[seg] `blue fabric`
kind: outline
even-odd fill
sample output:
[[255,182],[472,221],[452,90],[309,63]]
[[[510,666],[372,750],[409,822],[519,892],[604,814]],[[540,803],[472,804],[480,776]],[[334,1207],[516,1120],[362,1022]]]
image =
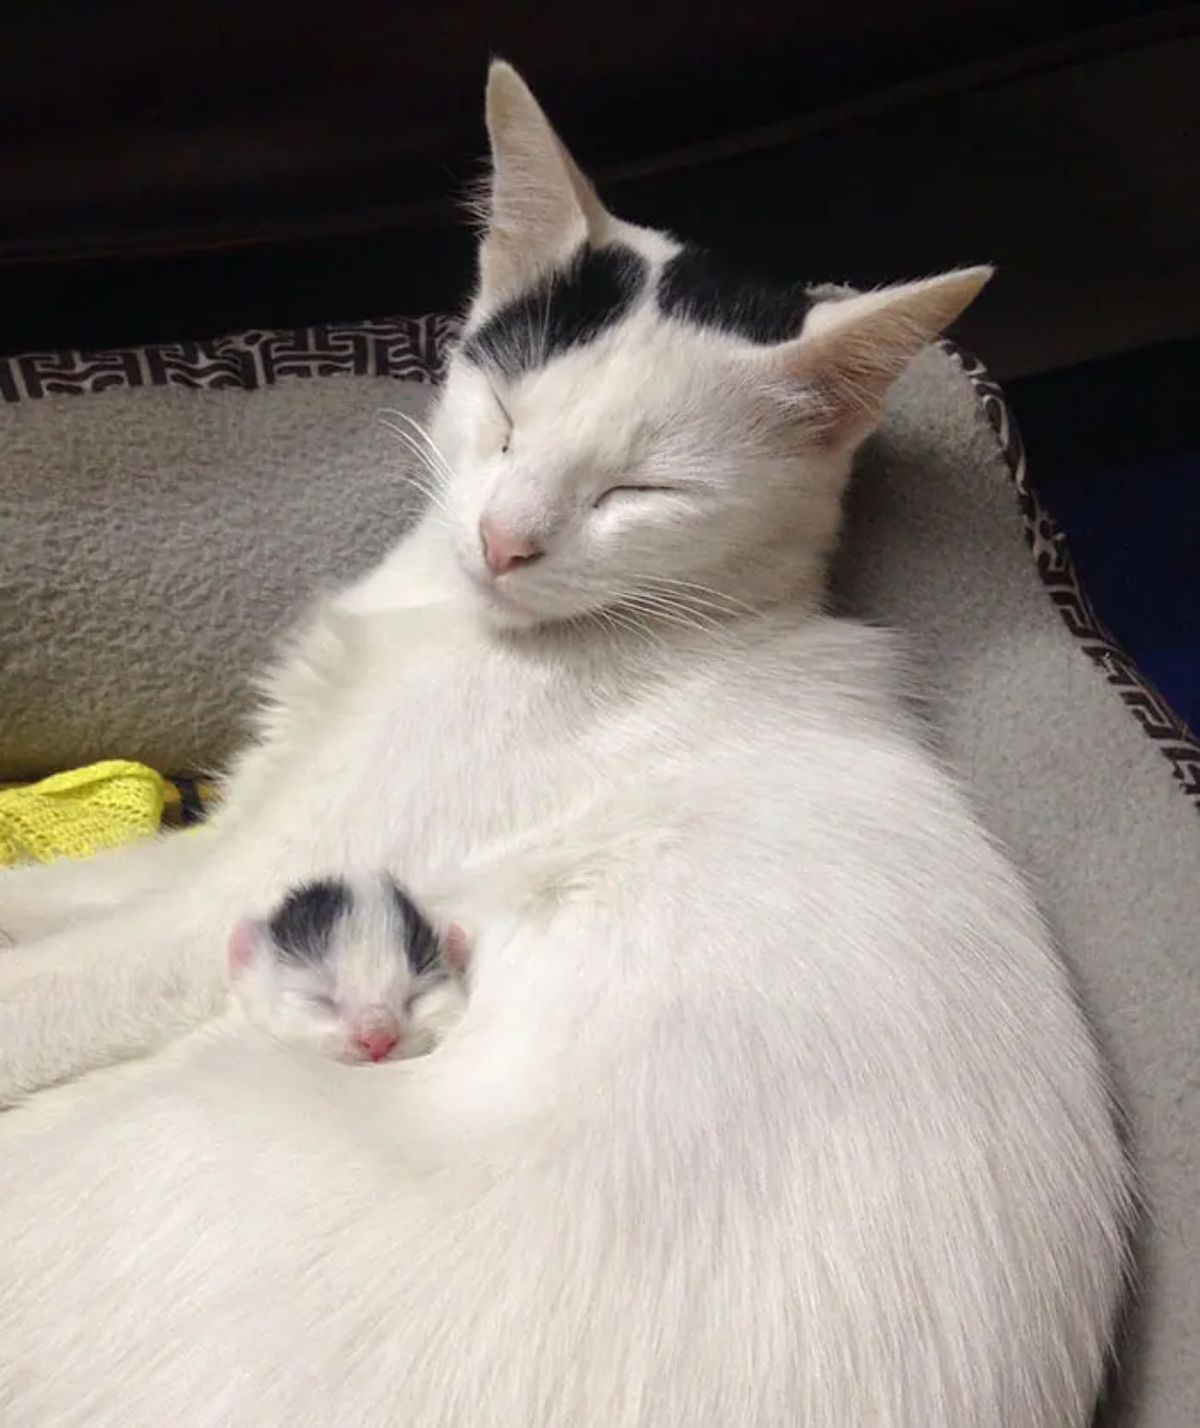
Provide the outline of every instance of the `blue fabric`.
[[1066,471],[1036,482],[1041,495],[1066,532],[1079,577],[1099,615],[1136,660],[1140,668],[1193,730],[1200,729],[1200,454],[1196,452],[1086,471]]
[[1026,439],[1030,480],[1046,506],[1064,529],[1079,577],[1101,619],[1135,659],[1141,669],[1193,731],[1200,730],[1200,420],[1200,343],[1168,344],[1115,360],[1012,383],[1009,391]]

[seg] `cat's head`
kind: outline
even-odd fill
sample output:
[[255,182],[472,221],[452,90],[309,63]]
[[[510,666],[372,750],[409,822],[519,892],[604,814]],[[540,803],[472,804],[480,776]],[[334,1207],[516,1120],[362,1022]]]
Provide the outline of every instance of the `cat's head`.
[[479,285],[435,421],[445,508],[457,560],[474,598],[497,623],[522,627],[611,609],[716,611],[796,593],[816,602],[840,523],[841,497],[855,449],[879,422],[887,390],[912,357],[962,311],[991,275],[983,266],[835,300],[815,300],[800,288],[772,294],[731,277],[710,255],[610,215],[573,161],[525,84],[509,65],[495,63],[486,88],[492,171],[479,257]]

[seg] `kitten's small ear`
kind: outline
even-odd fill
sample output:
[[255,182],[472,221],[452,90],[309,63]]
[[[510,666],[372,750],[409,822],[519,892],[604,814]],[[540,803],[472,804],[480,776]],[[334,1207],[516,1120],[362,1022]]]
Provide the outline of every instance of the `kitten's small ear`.
[[856,445],[879,424],[888,390],[914,356],[959,316],[993,276],[991,266],[978,266],[845,298],[820,301],[811,309],[798,338],[774,348],[762,359],[775,376],[814,398],[815,419],[823,440],[835,445]]
[[261,923],[248,919],[243,919],[236,924],[230,934],[227,946],[227,964],[230,977],[235,978],[248,968],[255,961],[264,933],[264,929]]
[[444,944],[444,954],[447,965],[455,974],[461,976],[466,971],[470,950],[466,932],[459,923],[451,923],[446,934]]
[[512,66],[498,59],[489,68],[486,96],[486,121],[490,142],[492,167],[485,234],[480,249],[480,301],[486,309],[496,306],[530,286],[545,269],[555,266],[586,241],[596,245],[604,240],[611,220],[594,191],[558,137],[528,86]]

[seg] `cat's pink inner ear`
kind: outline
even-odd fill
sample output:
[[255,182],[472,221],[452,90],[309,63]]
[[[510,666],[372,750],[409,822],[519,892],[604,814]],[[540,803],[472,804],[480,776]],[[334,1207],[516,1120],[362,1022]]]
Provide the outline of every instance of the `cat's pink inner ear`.
[[990,278],[991,268],[979,267],[946,273],[938,277],[816,303],[810,311],[799,337],[770,350],[763,359],[773,380],[792,384],[810,399],[807,410],[819,436],[833,444],[859,442],[879,423],[889,388],[920,349],[935,339],[966,307]]
[[469,944],[465,930],[457,923],[451,923],[445,937],[444,950],[445,959],[449,968],[460,975],[466,970],[470,952]]
[[243,919],[236,924],[230,934],[227,947],[227,959],[229,974],[235,977],[253,963],[258,945],[258,931],[256,925],[248,919]]
[[492,152],[492,174],[486,233],[480,249],[480,300],[488,310],[514,296],[535,281],[544,270],[560,263],[585,240],[597,246],[607,233],[610,220],[588,180],[580,172],[522,77],[507,63],[496,60],[489,69],[486,99],[486,119]]

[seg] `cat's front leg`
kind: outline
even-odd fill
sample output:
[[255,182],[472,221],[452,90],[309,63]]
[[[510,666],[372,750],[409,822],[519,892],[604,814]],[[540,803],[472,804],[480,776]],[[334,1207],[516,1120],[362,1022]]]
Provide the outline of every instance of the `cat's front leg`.
[[29,943],[90,919],[100,917],[176,886],[183,886],[201,870],[211,842],[211,829],[201,828],[169,834],[79,860],[63,860],[0,870],[0,946]]
[[98,1066],[145,1055],[208,1019],[223,1005],[225,990],[225,943],[233,916],[224,897],[156,897],[0,954],[0,1107],[10,1106],[38,1089],[71,1079]]

